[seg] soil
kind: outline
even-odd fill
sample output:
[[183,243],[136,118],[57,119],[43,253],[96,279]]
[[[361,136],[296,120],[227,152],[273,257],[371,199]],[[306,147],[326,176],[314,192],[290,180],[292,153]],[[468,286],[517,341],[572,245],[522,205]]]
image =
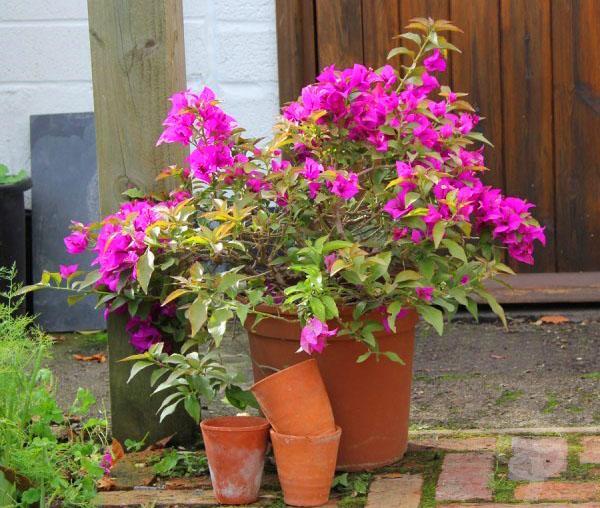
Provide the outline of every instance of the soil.
[[[412,428],[481,428],[600,425],[600,313],[596,312],[562,324],[539,324],[537,317],[511,318],[508,331],[496,322],[455,321],[447,326],[445,334],[439,337],[429,326],[418,325],[414,375],[412,414]],[[59,402],[67,408],[73,400],[79,385],[88,388],[95,394],[99,404],[96,410],[109,407],[107,363],[74,361],[73,354],[89,355],[107,351],[106,340],[104,335],[87,336],[76,334],[65,334],[58,337],[50,366],[57,376]],[[224,340],[223,360],[238,367],[250,381],[250,365],[245,334],[239,331]],[[232,413],[232,409],[217,405],[206,409],[207,414]]]

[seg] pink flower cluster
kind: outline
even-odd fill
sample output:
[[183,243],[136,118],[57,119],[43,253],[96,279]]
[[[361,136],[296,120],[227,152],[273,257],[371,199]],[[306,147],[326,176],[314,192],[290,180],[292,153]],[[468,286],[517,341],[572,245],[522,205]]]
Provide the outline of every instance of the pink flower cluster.
[[329,330],[328,325],[317,318],[313,316],[303,328],[301,332],[300,345],[299,351],[304,351],[309,354],[315,352],[322,353],[326,345],[328,337],[335,336],[338,330],[337,329]]
[[191,143],[194,147],[188,159],[191,172],[197,178],[209,184],[214,173],[235,163],[232,151],[233,142],[231,138],[233,129],[237,127],[235,120],[216,105],[216,98],[214,93],[210,88],[206,87],[198,94],[188,91],[176,93],[170,99],[172,106],[163,124],[165,129],[159,138],[157,145],[164,143],[179,143],[187,146]]
[[[423,147],[422,155],[408,160],[396,162],[397,182],[394,195],[384,203],[383,210],[394,221],[399,221],[415,209],[415,199],[407,200],[408,193],[419,192],[419,172],[442,173],[426,198],[424,217],[425,229],[396,226],[392,234],[395,240],[408,238],[415,244],[432,237],[433,228],[441,221],[448,225],[464,222],[472,223],[476,232],[489,227],[494,238],[506,246],[510,257],[525,263],[533,264],[533,245],[536,240],[545,243],[544,231],[532,218],[529,212],[533,205],[517,198],[504,197],[500,190],[484,185],[476,173],[484,167],[482,149],[468,150],[460,144],[453,143],[454,139],[469,135],[480,121],[477,115],[455,109],[457,95],[446,90],[436,101],[430,97],[441,87],[433,73],[445,71],[447,64],[441,51],[436,49],[423,61],[424,69],[419,78],[403,86],[401,91],[396,91],[397,76],[391,66],[386,66],[377,72],[358,64],[341,71],[332,66],[325,68],[315,83],[304,88],[299,99],[284,108],[284,118],[301,129],[305,123],[314,121],[318,124],[347,130],[349,139],[358,144],[365,143],[378,151],[386,152],[391,139],[398,135],[406,144]],[[308,194],[313,200],[322,188],[323,165],[314,155],[311,142],[295,145],[295,154],[304,167],[299,173],[308,183]],[[328,166],[328,173],[335,171],[335,179],[326,182],[327,190],[347,201],[359,192],[359,179],[356,173],[347,173]]]
[[399,98],[393,88],[397,81],[397,77],[392,67],[386,64],[379,73],[359,64],[355,64],[352,68],[339,71],[333,65],[325,68],[317,78],[317,83],[306,87],[302,91],[299,101],[290,103],[283,111],[284,118],[292,122],[300,123],[306,120],[316,111],[325,111],[326,115],[319,119],[318,123],[332,122],[349,130],[349,139],[356,141],[366,141],[383,153],[388,149],[388,137],[381,132],[380,128],[386,124],[388,116],[398,107]]

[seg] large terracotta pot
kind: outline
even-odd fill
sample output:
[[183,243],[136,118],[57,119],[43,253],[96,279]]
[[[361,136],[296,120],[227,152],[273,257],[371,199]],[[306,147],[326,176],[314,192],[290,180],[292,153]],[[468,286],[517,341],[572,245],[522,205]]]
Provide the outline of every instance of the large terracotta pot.
[[[382,356],[378,362],[374,356],[361,363],[356,363],[356,359],[368,349],[365,345],[348,336],[329,338],[328,345],[323,353],[314,355],[317,361],[330,398],[336,423],[343,429],[337,464],[338,469],[348,471],[366,470],[390,464],[402,458],[407,448],[414,345],[414,330],[418,315],[412,310],[407,315],[396,322],[396,333],[376,332],[381,352],[393,351],[405,362],[403,366]],[[296,316],[292,314],[278,314],[286,320],[275,318],[261,319],[254,327],[255,317],[250,315],[245,324],[248,333],[255,381],[296,363],[306,360],[309,356],[303,352],[297,353],[301,328]],[[351,320],[352,309],[346,308],[340,311],[340,320]],[[259,311],[277,314],[276,308],[260,307]]]

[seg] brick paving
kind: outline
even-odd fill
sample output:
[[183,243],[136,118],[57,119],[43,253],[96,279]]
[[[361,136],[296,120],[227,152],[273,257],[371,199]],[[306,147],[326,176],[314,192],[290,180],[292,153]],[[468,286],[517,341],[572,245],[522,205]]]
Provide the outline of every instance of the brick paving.
[[[332,496],[326,507],[345,506],[376,508],[417,508],[421,506],[440,508],[559,508],[571,506],[578,508],[600,508],[600,434],[594,435],[571,434],[568,439],[563,435],[544,436],[526,435],[514,437],[497,432],[493,436],[475,435],[471,434],[454,437],[445,433],[439,436],[429,434],[412,440],[405,458],[399,463],[372,474],[368,496],[352,491],[353,474],[349,475],[349,487],[332,491]],[[151,480],[138,455],[132,456],[116,469],[112,491],[100,493],[96,505],[109,507],[150,505],[165,507],[217,506],[211,490],[209,476],[166,480]],[[283,507],[276,475],[271,471],[265,474],[261,496],[255,507]],[[144,474],[132,471],[127,462],[137,464]],[[142,485],[134,485],[136,480]]]
[[573,482],[550,481],[546,482],[535,482],[517,486],[515,493],[515,500],[530,501],[536,502],[541,501],[571,501],[575,502],[588,501],[600,501],[600,483],[596,482]]
[[472,452],[468,453],[450,453],[445,456],[436,491],[436,501],[487,501],[492,500],[492,491],[489,486],[493,472],[493,455],[489,453],[481,453]]
[[422,475],[413,475],[408,474],[393,478],[378,477],[370,484],[368,499],[366,505],[367,508],[377,508],[381,507],[398,508],[418,508],[420,503],[423,480]]
[[558,476],[566,470],[567,466],[567,441],[563,438],[556,438],[552,437],[544,438],[514,437],[512,441],[512,445],[513,455],[510,460],[509,465],[509,477],[511,480],[524,481],[539,481]]
[[583,450],[580,455],[580,462],[583,464],[600,464],[600,436],[586,436],[582,438],[582,446]]

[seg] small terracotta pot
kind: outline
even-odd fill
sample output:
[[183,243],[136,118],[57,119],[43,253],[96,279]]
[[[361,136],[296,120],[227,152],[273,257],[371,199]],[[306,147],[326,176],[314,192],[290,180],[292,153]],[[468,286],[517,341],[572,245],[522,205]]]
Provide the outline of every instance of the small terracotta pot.
[[255,383],[251,388],[263,412],[276,432],[289,435],[304,436],[334,433],[336,428],[330,401],[316,361],[311,359],[279,371]]
[[335,472],[338,449],[342,430],[339,426],[334,432],[318,436],[296,436],[277,433],[272,428],[270,432],[279,480],[283,491],[285,504],[296,506],[320,506],[327,503]]
[[231,416],[214,418],[202,421],[200,425],[206,451],[212,484],[217,501],[222,504],[249,504],[257,500],[261,484],[268,438],[269,422],[265,419],[260,417],[242,416]]

